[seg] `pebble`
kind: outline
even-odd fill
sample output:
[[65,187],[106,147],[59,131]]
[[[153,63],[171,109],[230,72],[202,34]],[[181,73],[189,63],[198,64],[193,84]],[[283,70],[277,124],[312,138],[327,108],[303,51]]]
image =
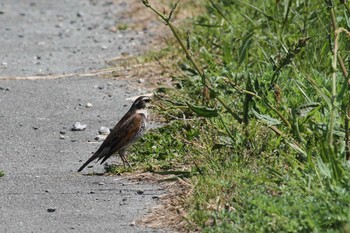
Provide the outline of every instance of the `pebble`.
[[61,133],[59,138],[61,139],[65,139],[66,137],[63,135]]
[[88,108],[92,107],[93,106],[92,103],[87,103],[86,106]]
[[99,134],[104,135],[108,135],[110,133],[110,129],[107,127],[101,126],[99,130],[98,129]]
[[10,88],[6,87],[0,87],[0,90],[9,91],[10,91]]
[[144,83],[145,81],[145,79],[141,78],[138,80],[138,83]]
[[138,194],[140,195],[144,193],[144,191],[140,190],[138,190],[137,193]]
[[57,210],[53,208],[49,208],[48,207],[47,212],[52,213],[56,211]]
[[77,12],[77,17],[82,17],[84,14],[81,12]]
[[81,124],[80,122],[76,122],[73,126],[74,127],[70,130],[75,131],[82,131],[86,129],[87,125],[85,124]]

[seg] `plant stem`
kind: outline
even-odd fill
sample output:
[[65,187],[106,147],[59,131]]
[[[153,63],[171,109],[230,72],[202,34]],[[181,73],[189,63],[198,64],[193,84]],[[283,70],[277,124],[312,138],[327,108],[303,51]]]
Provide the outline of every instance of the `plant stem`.
[[[154,12],[164,21],[165,21],[166,25],[168,25],[172,32],[175,37],[179,43],[184,52],[185,52],[187,59],[189,59],[192,64],[200,76],[201,76],[203,85],[209,87],[206,81],[206,79],[204,73],[200,68],[193,58],[190,54],[185,45],[182,41],[174,25],[170,22],[172,13],[171,13],[169,17],[167,17],[154,8],[149,4],[148,0],[143,0],[143,4]],[[180,0],[174,5],[174,6],[171,12],[173,12],[175,9]]]
[[167,23],[169,27],[179,43],[184,52],[185,52],[186,56],[190,61],[200,76],[201,76],[203,85],[207,87],[209,87],[207,83],[206,84],[206,79],[204,74],[202,70],[199,67],[193,58],[190,54],[186,47],[180,38],[177,32],[176,33],[176,29],[174,26],[171,22],[167,21]]
[[338,55],[337,57],[338,45],[338,37],[336,21],[335,12],[334,13],[333,3],[331,0],[327,0],[326,3],[329,9],[334,35],[334,44],[332,62],[332,86],[331,97],[330,116],[329,123],[328,127],[327,136],[328,145],[332,148],[333,148],[333,135],[334,127],[335,115],[336,107],[335,109],[336,95],[336,79],[337,61]]
[[350,106],[348,106],[347,111],[345,118],[345,147],[347,160],[350,161],[350,137],[349,128],[350,112]]
[[336,99],[337,95],[336,82],[336,78],[338,51],[338,43],[339,35],[341,32],[345,32],[350,38],[350,32],[343,28],[336,28],[334,31],[334,47],[333,51],[332,68],[332,93],[330,115],[329,127],[327,137],[328,142],[330,146],[333,146],[333,135],[335,118],[336,108]]
[[332,63],[332,79],[331,104],[330,115],[329,124],[328,133],[327,137],[329,146],[332,147],[333,147],[333,136],[334,126],[336,107],[335,108],[336,100],[336,93],[337,95],[336,88],[336,81],[337,61],[338,41],[338,34],[335,29],[334,34],[335,39],[334,37],[335,42],[334,45]]
[[[172,13],[175,9],[180,0],[178,0],[171,11],[169,17],[166,16],[151,6],[151,4],[147,1],[149,0],[142,0],[143,4],[154,12],[168,25],[176,39],[179,43],[182,49],[185,53],[187,58],[192,64],[195,69],[200,76],[202,80],[202,85],[210,90],[213,90],[209,82],[207,82],[206,76],[202,70],[191,55],[189,51],[181,39],[177,31],[175,26],[170,22]],[[242,123],[242,119],[235,113],[233,111],[220,96],[215,96],[216,100],[218,100],[225,109],[240,123]]]

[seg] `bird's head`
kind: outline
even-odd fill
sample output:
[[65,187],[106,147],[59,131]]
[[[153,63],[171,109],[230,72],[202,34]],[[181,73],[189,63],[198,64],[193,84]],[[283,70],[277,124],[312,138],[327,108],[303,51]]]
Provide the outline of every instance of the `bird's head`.
[[145,109],[148,105],[151,100],[151,98],[147,96],[141,96],[137,98],[132,105],[131,108],[137,110]]

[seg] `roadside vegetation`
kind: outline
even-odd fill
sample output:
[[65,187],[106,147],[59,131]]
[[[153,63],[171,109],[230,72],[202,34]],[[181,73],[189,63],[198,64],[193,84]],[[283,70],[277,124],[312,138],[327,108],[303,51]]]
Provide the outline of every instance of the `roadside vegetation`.
[[141,169],[157,172],[171,171],[179,177],[188,177],[193,187],[192,196],[183,201],[188,213],[185,217],[190,230],[199,229],[204,232],[350,232],[350,152],[349,148],[350,88],[350,32],[350,10],[348,1],[293,1],[289,0],[269,1],[202,0],[205,11],[184,27],[176,27],[170,18],[176,9],[176,1],[168,12],[164,13],[162,9],[153,8],[152,1],[143,0],[144,5],[163,21],[173,33],[177,45],[169,52],[177,55],[178,72],[173,76],[175,88],[160,88],[156,93],[158,110],[170,123],[164,127],[154,130],[141,140],[142,145],[130,160],[139,164]]
[[0,171],[0,177],[3,177],[4,176],[4,172],[2,171]]

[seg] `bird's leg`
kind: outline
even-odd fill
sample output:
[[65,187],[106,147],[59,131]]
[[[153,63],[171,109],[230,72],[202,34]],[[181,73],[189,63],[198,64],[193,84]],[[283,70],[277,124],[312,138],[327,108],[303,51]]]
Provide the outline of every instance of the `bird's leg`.
[[123,163],[124,167],[126,167],[126,163],[130,169],[131,167],[131,166],[129,162],[127,161],[126,157],[126,153],[125,149],[123,149],[119,151],[119,156],[120,156]]

